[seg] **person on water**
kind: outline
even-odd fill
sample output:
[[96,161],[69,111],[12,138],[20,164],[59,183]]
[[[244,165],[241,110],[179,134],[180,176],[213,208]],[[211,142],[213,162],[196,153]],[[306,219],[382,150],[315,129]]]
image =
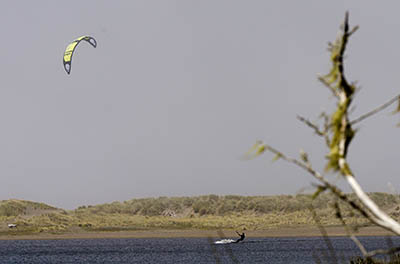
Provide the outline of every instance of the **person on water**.
[[241,235],[240,233],[236,231],[236,233],[241,237],[239,238],[234,242],[232,243],[237,243],[244,240],[245,239],[245,235],[244,231]]

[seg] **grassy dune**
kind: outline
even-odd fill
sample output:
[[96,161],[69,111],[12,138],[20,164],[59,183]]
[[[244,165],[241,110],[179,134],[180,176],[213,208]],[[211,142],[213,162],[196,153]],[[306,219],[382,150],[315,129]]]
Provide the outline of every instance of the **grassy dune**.
[[[74,210],[68,211],[50,206],[45,204],[19,200],[10,200],[0,201],[0,235],[21,235],[47,233],[57,234],[70,233],[112,231],[150,230],[165,229],[178,229],[185,230],[190,229],[209,230],[218,229],[257,230],[274,229],[286,227],[303,227],[315,225],[310,209],[311,204],[317,213],[321,223],[325,226],[337,226],[341,223],[335,216],[332,197],[328,195],[322,195],[314,201],[310,195],[250,196],[241,196],[231,195],[225,196],[207,195],[195,197],[166,197],[139,199],[91,206],[81,206]],[[371,193],[370,195],[375,202],[387,212],[396,219],[400,218],[399,196],[381,193]],[[347,223],[351,225],[368,225],[369,223],[361,216],[352,212],[346,205],[342,204],[341,209]],[[6,226],[10,223],[18,224],[16,229],[10,229]]]

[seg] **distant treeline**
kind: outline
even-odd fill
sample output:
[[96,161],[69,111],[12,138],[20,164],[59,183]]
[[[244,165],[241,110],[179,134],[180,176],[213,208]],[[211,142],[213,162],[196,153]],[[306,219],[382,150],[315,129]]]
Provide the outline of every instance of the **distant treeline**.
[[[328,209],[333,203],[333,197],[329,195],[322,195],[313,201],[311,195],[289,195],[267,196],[248,196],[230,195],[220,196],[212,194],[203,196],[191,197],[166,197],[152,198],[134,199],[123,202],[116,202],[92,206],[80,206],[76,211],[95,213],[114,214],[124,214],[150,216],[174,215],[179,216],[187,216],[191,214],[195,216],[211,215],[222,216],[239,213],[251,212],[257,214],[275,213],[279,212],[286,213],[309,210],[311,206],[316,210]],[[370,196],[380,207],[385,208],[396,207],[400,200],[398,195],[382,193],[371,193]],[[353,200],[356,196],[351,196]]]

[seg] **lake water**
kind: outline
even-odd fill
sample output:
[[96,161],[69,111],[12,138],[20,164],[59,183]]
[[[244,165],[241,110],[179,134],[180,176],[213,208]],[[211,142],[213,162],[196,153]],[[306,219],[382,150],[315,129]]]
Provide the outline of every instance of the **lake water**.
[[[218,239],[195,238],[149,239],[82,239],[60,240],[6,240],[0,241],[0,264],[23,263],[118,263],[286,263],[316,263],[318,259],[323,263],[332,263],[333,258],[323,238],[319,237],[312,238],[248,238],[240,244],[216,245],[212,243]],[[338,263],[344,263],[343,259],[361,255],[354,243],[348,237],[334,237],[329,239],[334,249]],[[395,237],[389,239],[384,237],[365,237],[360,239],[364,246],[369,250],[385,247],[389,244],[393,246],[400,246],[400,239]]]

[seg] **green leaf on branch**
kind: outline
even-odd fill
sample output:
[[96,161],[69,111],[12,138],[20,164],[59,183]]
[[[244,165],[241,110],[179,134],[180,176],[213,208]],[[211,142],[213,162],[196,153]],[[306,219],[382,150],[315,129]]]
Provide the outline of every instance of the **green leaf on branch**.
[[391,113],[394,114],[395,114],[400,112],[400,95],[398,98],[398,104],[396,110]]
[[318,186],[317,189],[312,196],[312,200],[314,200],[322,193],[328,188],[324,186]]
[[282,154],[279,153],[278,152],[272,160],[272,162],[274,162],[278,160],[282,157]]
[[306,163],[307,163],[309,162],[308,155],[305,151],[304,153],[304,150],[300,150],[300,157],[302,160],[303,161]]
[[267,146],[262,141],[258,140],[245,154],[245,158],[250,159],[254,158],[260,155],[266,151],[267,150]]

